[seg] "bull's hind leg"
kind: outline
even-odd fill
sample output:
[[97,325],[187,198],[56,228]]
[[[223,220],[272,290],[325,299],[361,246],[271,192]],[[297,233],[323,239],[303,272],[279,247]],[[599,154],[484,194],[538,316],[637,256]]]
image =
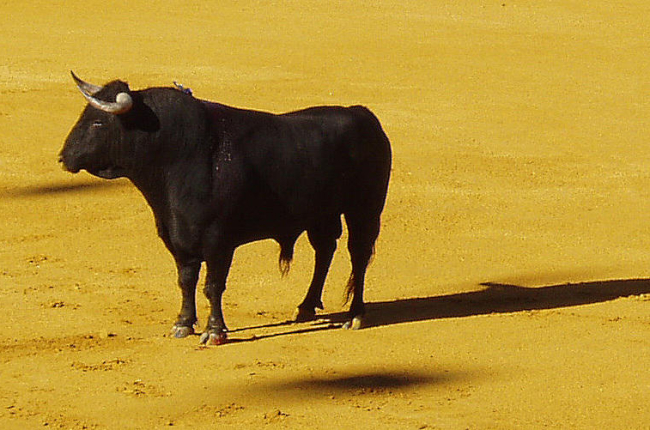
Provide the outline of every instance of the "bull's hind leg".
[[194,333],[194,325],[197,321],[195,295],[200,269],[201,261],[192,261],[182,262],[177,260],[178,283],[182,293],[182,303],[180,312],[174,325],[171,331],[172,335],[177,338],[183,338]]
[[365,306],[363,296],[366,270],[374,251],[374,245],[379,233],[380,223],[379,216],[367,217],[363,217],[352,214],[346,214],[346,221],[349,233],[348,248],[351,258],[352,270],[347,287],[347,291],[348,301],[351,297],[351,303],[349,313],[349,320],[344,324],[344,328],[356,330],[362,328],[363,318],[365,314]]
[[329,270],[333,256],[337,246],[337,239],[341,236],[342,228],[340,218],[336,217],[326,222],[319,223],[312,228],[308,229],[308,237],[312,246],[315,251],[315,266],[312,280],[306,296],[303,301],[298,307],[295,320],[299,322],[313,320],[316,314],[316,309],[323,309],[322,296],[323,286]]

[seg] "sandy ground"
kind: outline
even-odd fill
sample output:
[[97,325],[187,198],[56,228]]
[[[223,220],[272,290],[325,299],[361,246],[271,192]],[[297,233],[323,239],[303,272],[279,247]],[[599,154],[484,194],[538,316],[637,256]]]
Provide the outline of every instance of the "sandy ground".
[[[17,428],[251,428],[502,429],[521,428],[650,429],[650,151],[648,138],[650,111],[650,8],[647,1],[459,1],[289,2],[123,1],[59,1],[1,2],[0,13],[0,223],[0,428]],[[85,174],[69,175],[57,165],[57,153],[85,103],[68,76],[70,68],[94,84],[121,77],[137,89],[179,81],[192,88],[197,96],[237,106],[280,112],[318,104],[365,104],[379,116],[394,145],[394,169],[376,257],[368,275],[369,328],[355,333],[331,328],[327,323],[285,324],[302,298],[311,275],[313,255],[304,236],[299,242],[291,275],[283,280],[277,271],[277,244],[259,242],[238,249],[225,298],[226,318],[236,342],[213,348],[199,348],[197,335],[177,341],[167,335],[181,303],[172,259],[156,236],[150,209],[128,181],[102,181]],[[342,312],[343,287],[350,269],[343,237],[326,287],[324,316]],[[199,297],[200,325],[205,324],[206,300]]]

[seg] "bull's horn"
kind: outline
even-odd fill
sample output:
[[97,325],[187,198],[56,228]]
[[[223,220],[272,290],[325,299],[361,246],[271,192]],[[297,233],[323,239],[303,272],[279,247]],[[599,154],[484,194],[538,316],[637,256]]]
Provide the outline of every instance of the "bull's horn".
[[87,94],[92,96],[93,95],[100,91],[103,87],[88,83],[82,80],[72,71],[71,72],[72,77],[76,84],[82,93]]
[[128,93],[122,92],[117,94],[115,102],[106,102],[93,97],[86,94],[82,92],[82,93],[86,98],[91,106],[98,109],[115,115],[122,114],[128,112],[132,108],[133,102],[132,98]]
[[94,97],[94,94],[104,88],[91,84],[87,83],[80,79],[72,72],[72,76],[81,92],[84,97],[86,98],[90,105],[97,109],[116,115],[126,113],[132,108],[133,102],[132,98],[128,93],[122,92],[117,94],[115,102],[108,102],[100,100]]

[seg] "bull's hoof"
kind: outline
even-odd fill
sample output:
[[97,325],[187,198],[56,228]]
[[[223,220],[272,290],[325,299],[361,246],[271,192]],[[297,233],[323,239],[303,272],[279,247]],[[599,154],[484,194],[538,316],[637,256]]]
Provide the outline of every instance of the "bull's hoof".
[[307,309],[297,308],[295,313],[294,320],[299,323],[304,322],[312,321],[316,319],[316,314],[315,310],[311,310],[311,311]]
[[358,330],[362,328],[363,324],[363,318],[360,316],[355,316],[351,321],[347,321],[343,326],[344,329],[349,330]]
[[184,338],[190,335],[194,334],[194,330],[192,326],[182,326],[174,325],[171,330],[171,335],[176,338]]
[[200,343],[208,346],[213,345],[217,346],[218,345],[222,345],[228,342],[227,333],[225,332],[206,331],[202,334],[200,339]]

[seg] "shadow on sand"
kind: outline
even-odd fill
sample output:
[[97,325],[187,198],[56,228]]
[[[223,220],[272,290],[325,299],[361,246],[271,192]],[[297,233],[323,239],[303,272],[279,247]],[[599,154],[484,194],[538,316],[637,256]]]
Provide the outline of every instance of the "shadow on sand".
[[[349,395],[368,394],[375,393],[379,394],[392,391],[448,382],[476,376],[471,374],[462,374],[451,372],[438,372],[431,370],[424,372],[414,370],[386,369],[378,371],[351,370],[347,368],[345,373],[326,374],[303,376],[299,375],[290,379],[274,378],[266,380],[257,380],[252,384],[248,381],[244,390],[251,390],[256,396],[261,392],[270,392],[274,396],[281,396],[284,401],[304,401],[306,395],[317,394],[323,396],[329,396],[343,393]],[[235,391],[242,391],[242,387],[237,387]]]
[[106,180],[98,181],[85,181],[58,183],[42,184],[36,185],[22,186],[9,189],[3,192],[4,196],[15,198],[23,198],[43,196],[51,196],[76,193],[82,193],[111,188],[118,188],[129,184],[127,180],[107,181]]
[[631,280],[614,280],[564,284],[532,288],[490,282],[482,283],[485,288],[477,291],[443,296],[405,299],[392,301],[367,303],[366,327],[373,327],[446,318],[454,318],[499,313],[504,313],[561,308],[591,304],[609,301],[623,297],[650,293],[650,279],[633,279]]
[[[572,283],[532,288],[489,282],[480,284],[484,289],[463,293],[441,296],[401,299],[392,301],[370,302],[366,304],[367,313],[364,323],[364,327],[378,327],[413,322],[450,318],[457,318],[496,313],[509,313],[525,311],[551,309],[585,305],[610,301],[618,298],[644,294],[650,294],[650,279],[598,281],[572,284]],[[346,318],[346,312],[321,315],[321,320],[314,322],[308,327],[295,328],[285,331],[233,340],[235,342],[246,341],[339,328]],[[279,323],[233,330],[235,332],[257,329],[269,329],[293,326],[293,322],[285,321]]]

